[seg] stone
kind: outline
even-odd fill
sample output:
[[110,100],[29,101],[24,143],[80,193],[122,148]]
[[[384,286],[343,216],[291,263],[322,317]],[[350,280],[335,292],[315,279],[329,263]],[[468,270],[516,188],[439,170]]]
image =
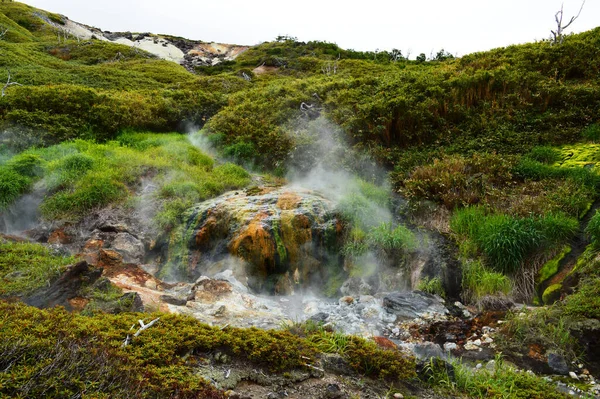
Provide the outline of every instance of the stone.
[[102,269],[93,267],[84,260],[72,266],[68,267],[66,271],[49,285],[38,290],[29,296],[23,299],[26,304],[40,308],[50,308],[56,306],[62,306],[69,310],[73,310],[72,304],[68,300],[74,298],[81,297],[81,289],[88,285],[92,284],[102,276]]
[[329,317],[329,314],[324,312],[320,312],[310,316],[308,320],[310,320],[317,323],[325,323]]
[[399,318],[404,319],[412,319],[421,317],[427,314],[447,315],[448,311],[437,296],[418,291],[410,292],[396,292],[386,295],[383,299],[383,306],[388,312],[393,313]]
[[172,305],[179,306],[185,306],[187,302],[187,299],[182,299],[174,297],[170,295],[161,295],[160,298],[161,301]]
[[447,355],[442,349],[439,345],[431,342],[426,342],[422,343],[416,344],[412,347],[412,352],[415,354],[416,358],[420,360],[427,361],[433,358],[447,359]]
[[344,393],[341,389],[338,384],[328,383],[325,392],[326,393],[322,396],[326,399],[340,399],[345,397]]
[[111,245],[114,250],[118,252],[123,256],[123,260],[128,263],[137,263],[142,262],[145,254],[144,246],[142,242],[138,239],[132,235],[126,232],[119,232],[116,236]]
[[404,398],[403,394],[399,393],[394,393],[393,398],[396,399],[402,399]]
[[553,372],[560,375],[569,375],[569,369],[564,357],[555,353],[549,353],[547,356],[548,360],[547,361],[548,365]]
[[339,299],[339,304],[348,306],[353,304],[354,302],[354,298],[350,296],[344,296]]
[[475,345],[473,342],[469,341],[464,345],[464,349],[468,351],[477,350],[481,349],[478,347],[480,346]]
[[458,349],[458,345],[456,343],[452,342],[446,342],[443,347],[446,352],[450,352],[450,351]]
[[571,372],[568,373],[568,374],[571,378],[575,380],[579,380],[578,376],[575,374],[577,373],[575,373],[571,371]]
[[337,354],[325,354],[325,353],[321,355],[321,367],[327,372],[340,375],[351,375],[356,374],[354,370],[348,362],[341,356]]

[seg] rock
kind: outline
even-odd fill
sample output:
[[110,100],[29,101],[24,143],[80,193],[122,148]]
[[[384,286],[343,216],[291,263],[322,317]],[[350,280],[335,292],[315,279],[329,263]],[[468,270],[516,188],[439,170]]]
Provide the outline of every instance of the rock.
[[308,320],[312,321],[316,323],[325,323],[329,317],[329,314],[324,312],[320,312],[310,316]]
[[477,345],[473,342],[472,341],[468,341],[464,346],[464,349],[468,351],[478,350],[480,349],[479,345]]
[[443,347],[446,352],[451,352],[449,351],[455,350],[459,347],[458,346],[456,343],[452,342],[446,342]]
[[185,306],[187,302],[187,299],[182,299],[176,298],[170,295],[161,295],[160,298],[161,301],[172,305],[179,306]]
[[80,290],[85,286],[93,284],[102,274],[102,269],[93,267],[85,261],[81,261],[74,265],[69,267],[65,272],[48,286],[40,289],[28,297],[22,299],[26,304],[40,308],[50,308],[56,306],[63,306],[68,310],[73,310],[73,306],[68,300],[82,296]]
[[339,386],[339,385],[331,383],[328,383],[325,392],[323,396],[324,399],[340,399],[346,397],[346,396]]
[[426,314],[445,315],[449,312],[442,303],[436,296],[419,291],[414,291],[410,292],[396,292],[386,295],[383,299],[383,307],[388,311],[394,314],[401,319],[412,319],[424,316]]
[[339,299],[339,304],[348,306],[353,304],[354,302],[354,298],[350,296],[344,296]]
[[496,364],[495,360],[491,359],[493,360],[488,361],[485,366],[486,370],[490,371],[494,371],[496,368]]
[[344,226],[333,211],[334,204],[313,191],[286,187],[255,187],[244,192],[230,192],[218,197],[198,204],[186,212],[188,219],[173,236],[179,239],[170,246],[162,268],[168,267],[171,275],[182,280],[196,277],[225,258],[235,259],[248,279],[248,286],[255,291],[274,293],[278,290],[285,292],[297,286],[304,287],[326,286],[330,273],[343,270],[341,262],[331,264],[332,255],[337,254],[342,242]]
[[369,296],[375,293],[375,289],[369,284],[361,278],[355,277],[351,277],[344,282],[340,288],[340,292],[344,295],[351,296],[360,296],[365,295]]
[[248,287],[238,280],[236,278],[233,274],[233,272],[230,268],[224,271],[216,274],[213,277],[214,280],[223,280],[229,282],[234,288],[235,286],[236,291],[244,293],[248,293],[249,291]]
[[412,347],[412,352],[415,354],[416,358],[423,361],[427,361],[433,358],[447,359],[447,355],[442,349],[439,345],[431,342],[426,342],[422,343],[416,344]]
[[575,373],[571,371],[571,372],[568,373],[568,374],[571,378],[575,380],[579,380],[578,376],[575,374],[577,373]]
[[564,357],[555,353],[550,353],[547,355],[548,361],[548,365],[553,372],[560,375],[569,375],[569,369]]
[[116,236],[112,242],[112,248],[123,256],[123,260],[128,263],[137,263],[142,262],[145,254],[144,246],[142,242],[138,239],[132,235],[126,232],[119,232]]
[[402,399],[404,398],[403,394],[399,393],[394,393],[393,398],[396,399]]
[[343,357],[337,354],[321,354],[321,367],[327,372],[340,375],[354,375],[355,373],[354,369],[350,365]]

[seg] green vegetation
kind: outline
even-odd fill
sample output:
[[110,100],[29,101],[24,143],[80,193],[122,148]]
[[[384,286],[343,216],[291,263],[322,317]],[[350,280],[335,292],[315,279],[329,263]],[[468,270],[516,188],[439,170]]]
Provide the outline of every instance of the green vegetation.
[[[287,331],[209,327],[190,317],[162,314],[141,314],[97,315],[89,317],[71,314],[61,309],[40,310],[19,304],[10,304],[0,301],[0,310],[3,317],[3,324],[0,330],[0,366],[4,372],[0,374],[0,394],[11,396],[61,397],[83,394],[88,397],[166,397],[177,391],[178,396],[188,398],[197,397],[224,398],[223,394],[196,374],[197,366],[209,360],[214,350],[245,359],[256,366],[279,372],[304,367],[315,359],[318,351],[310,339],[303,339]],[[395,351],[378,349],[374,342],[350,336],[344,354],[352,366],[362,373],[376,377],[385,377],[396,380],[414,377],[414,362]],[[123,347],[122,343],[138,319],[150,320],[160,316],[159,322],[133,339],[130,345]]]
[[474,208],[466,208],[456,211],[451,221],[451,228],[464,240],[470,240],[492,268],[501,273],[510,274],[517,272],[527,257],[531,255],[551,248],[566,241],[573,236],[578,227],[577,221],[562,214],[548,214],[543,216],[522,218],[499,214],[487,214],[483,208],[476,207]]
[[396,380],[406,380],[416,376],[414,359],[406,356],[394,349],[382,349],[374,341],[355,336],[348,336],[324,327],[320,324],[309,321],[305,323],[295,323],[285,328],[295,334],[306,338],[307,341],[313,343],[318,350],[325,353],[336,353],[343,356],[356,371],[368,376],[387,379],[391,381]]
[[425,278],[420,280],[417,286],[417,289],[427,293],[438,295],[443,298],[446,298],[446,294],[441,280],[439,277],[429,278]]
[[115,141],[99,144],[84,139],[45,148],[27,150],[7,160],[0,170],[7,173],[6,184],[11,186],[26,185],[3,193],[6,206],[28,188],[33,180],[43,178],[48,194],[41,205],[42,216],[49,219],[77,220],[92,209],[122,201],[145,188],[140,186],[143,179],[151,179],[159,188],[156,195],[162,202],[162,208],[158,211],[157,220],[161,227],[169,229],[179,222],[181,212],[196,202],[216,195],[226,190],[245,186],[249,181],[249,174],[238,166],[231,164],[214,165],[214,161],[196,148],[182,134],[123,133]]
[[0,238],[0,297],[27,295],[39,288],[46,286],[62,272],[66,269],[66,266],[75,262],[74,257],[67,257],[53,254],[51,250],[39,244],[29,243],[19,243],[3,242]]
[[508,296],[512,291],[512,285],[511,281],[507,276],[500,273],[488,270],[480,261],[470,261],[463,263],[462,272],[462,295],[465,301],[473,303],[478,303],[486,297],[497,296]]
[[480,370],[474,370],[455,361],[449,365],[433,360],[427,365],[428,382],[443,393],[450,394],[454,397],[504,398],[566,399],[568,395],[558,392],[552,384],[539,377],[514,368],[504,362],[501,357],[497,355],[492,368],[484,368]]
[[544,264],[538,274],[537,281],[539,282],[543,282],[554,275],[559,271],[559,265],[561,261],[567,254],[571,252],[571,246],[564,246],[559,254],[549,261]]

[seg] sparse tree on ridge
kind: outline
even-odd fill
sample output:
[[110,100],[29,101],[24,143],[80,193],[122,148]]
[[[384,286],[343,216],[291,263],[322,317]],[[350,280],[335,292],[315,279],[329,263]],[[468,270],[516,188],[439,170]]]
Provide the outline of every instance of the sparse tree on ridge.
[[561,9],[555,14],[555,20],[557,24],[556,30],[551,30],[554,45],[555,44],[561,44],[564,38],[564,34],[563,31],[569,27],[580,15],[585,3],[585,0],[583,0],[579,11],[577,15],[570,18],[569,22],[563,25],[563,19],[564,15],[563,8],[564,5],[561,5]]

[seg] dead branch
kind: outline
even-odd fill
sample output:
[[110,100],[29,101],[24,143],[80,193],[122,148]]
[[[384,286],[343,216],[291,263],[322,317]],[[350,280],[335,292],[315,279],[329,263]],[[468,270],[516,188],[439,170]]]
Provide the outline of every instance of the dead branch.
[[11,82],[11,77],[9,69],[8,71],[8,78],[6,83],[2,89],[1,91],[1,95],[0,97],[4,97],[6,94],[5,92],[8,87],[15,85],[22,86],[20,83],[16,82]]
[[0,27],[0,39],[1,39],[6,35],[9,30],[9,28],[4,28]]
[[[132,337],[128,334],[126,338],[123,342],[122,347],[124,347],[130,344],[132,340],[133,337],[138,337],[141,333],[142,332],[153,325],[161,319],[157,318],[146,324],[145,325],[143,320],[138,320],[140,327],[137,331]],[[133,329],[134,325],[130,328]]]
[[563,26],[563,20],[564,14],[563,10],[564,4],[561,5],[561,9],[555,14],[555,20],[557,24],[557,31],[551,30],[552,35],[554,44],[558,44],[563,42],[564,36],[563,31],[569,27],[580,15],[583,8],[586,0],[583,0],[578,14],[570,18],[569,22]]

